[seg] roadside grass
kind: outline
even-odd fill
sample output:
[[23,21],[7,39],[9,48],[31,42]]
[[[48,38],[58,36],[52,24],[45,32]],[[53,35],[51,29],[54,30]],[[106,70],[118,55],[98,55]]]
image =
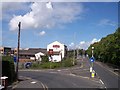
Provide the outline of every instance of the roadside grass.
[[[64,59],[60,62],[47,62],[49,61],[40,63],[34,62],[30,68],[33,69],[52,69],[64,67],[70,67],[74,66],[73,63],[73,58],[68,58]],[[75,59],[75,66],[77,64]]]

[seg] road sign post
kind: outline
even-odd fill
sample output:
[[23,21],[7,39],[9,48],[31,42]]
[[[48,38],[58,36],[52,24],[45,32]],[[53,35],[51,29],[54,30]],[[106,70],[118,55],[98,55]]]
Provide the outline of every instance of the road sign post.
[[90,67],[90,73],[94,70],[92,69],[94,68]]

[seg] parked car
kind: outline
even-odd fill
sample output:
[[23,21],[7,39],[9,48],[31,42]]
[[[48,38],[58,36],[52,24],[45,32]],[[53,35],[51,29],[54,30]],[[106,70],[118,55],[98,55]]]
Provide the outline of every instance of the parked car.
[[32,63],[30,62],[26,62],[24,65],[25,68],[30,68],[32,65]]

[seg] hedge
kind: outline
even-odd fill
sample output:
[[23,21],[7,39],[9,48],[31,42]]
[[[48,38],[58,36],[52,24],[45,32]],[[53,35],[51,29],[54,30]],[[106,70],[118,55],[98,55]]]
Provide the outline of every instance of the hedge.
[[16,79],[15,73],[14,62],[13,57],[9,56],[2,56],[2,76],[7,76],[8,78],[8,84],[9,84],[13,83]]

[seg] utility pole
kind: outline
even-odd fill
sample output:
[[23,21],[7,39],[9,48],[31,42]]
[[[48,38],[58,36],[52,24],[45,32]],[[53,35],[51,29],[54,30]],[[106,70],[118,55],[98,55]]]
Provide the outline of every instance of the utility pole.
[[18,33],[18,41],[17,54],[17,58],[16,62],[17,60],[16,71],[16,75],[18,81],[18,71],[19,59],[19,53],[20,41],[20,32],[21,26],[21,22],[19,22],[18,27],[19,28]]
[[74,50],[73,61],[73,65],[75,65],[75,47],[76,49],[75,43],[75,39],[76,33],[74,33]]

